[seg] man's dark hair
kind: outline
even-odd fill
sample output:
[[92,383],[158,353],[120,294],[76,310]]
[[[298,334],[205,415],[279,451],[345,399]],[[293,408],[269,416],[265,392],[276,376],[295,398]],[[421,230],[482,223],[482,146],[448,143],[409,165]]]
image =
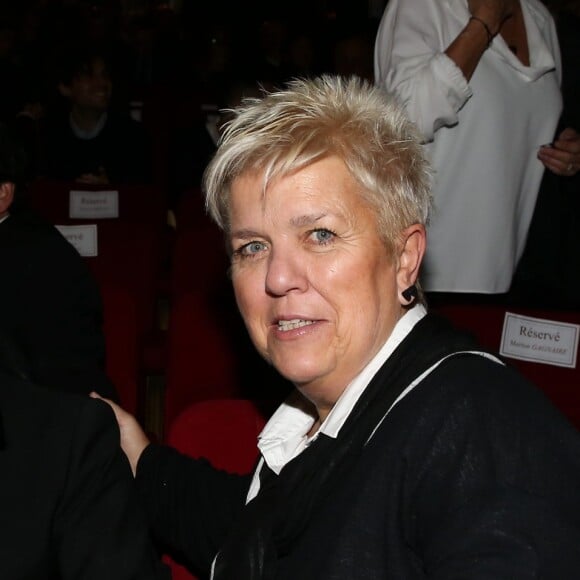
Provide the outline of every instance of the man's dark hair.
[[56,67],[56,81],[65,85],[70,85],[72,81],[81,75],[90,72],[96,59],[102,59],[108,71],[110,72],[111,66],[111,58],[109,52],[90,44],[78,43],[68,46],[62,53]]

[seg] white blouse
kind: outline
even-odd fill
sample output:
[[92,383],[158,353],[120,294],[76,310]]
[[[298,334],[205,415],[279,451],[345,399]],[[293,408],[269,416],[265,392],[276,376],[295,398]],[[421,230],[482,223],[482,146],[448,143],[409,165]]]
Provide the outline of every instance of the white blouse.
[[430,291],[500,293],[508,290],[517,263],[522,254],[544,168],[536,156],[539,146],[552,142],[562,107],[560,87],[561,62],[555,26],[546,8],[537,0],[521,0],[529,47],[530,66],[524,66],[498,34],[483,55],[469,83],[457,65],[443,53],[465,26],[470,16],[466,0],[389,0],[378,30],[375,48],[375,76],[377,84],[396,94],[422,133],[435,173],[433,188],[434,210],[428,230],[428,248],[421,279],[423,287]]

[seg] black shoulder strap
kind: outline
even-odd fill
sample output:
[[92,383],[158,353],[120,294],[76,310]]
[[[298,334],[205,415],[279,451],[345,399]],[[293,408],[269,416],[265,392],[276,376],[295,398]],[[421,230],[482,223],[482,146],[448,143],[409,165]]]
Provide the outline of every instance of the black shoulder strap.
[[471,336],[455,329],[449,321],[437,315],[428,314],[415,325],[412,331],[400,344],[373,378],[358,401],[342,429],[339,437],[350,441],[349,445],[360,444],[368,439],[377,424],[384,416],[407,386],[438,362],[448,356],[460,352],[483,351]]

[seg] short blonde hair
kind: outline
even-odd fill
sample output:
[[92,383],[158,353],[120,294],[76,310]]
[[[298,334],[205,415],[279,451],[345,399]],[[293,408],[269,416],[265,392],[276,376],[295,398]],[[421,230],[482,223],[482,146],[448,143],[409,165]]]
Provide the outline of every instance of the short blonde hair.
[[351,175],[361,188],[361,194],[376,212],[378,227],[389,249],[393,249],[402,230],[415,223],[427,224],[431,202],[430,186],[431,171],[420,142],[420,136],[392,95],[362,79],[324,75],[314,79],[299,79],[291,81],[284,90],[272,92],[259,99],[245,99],[239,107],[230,111],[233,115],[226,127],[215,155],[204,173],[204,188],[208,213],[225,232],[229,232],[229,206],[231,185],[236,178],[248,172],[264,172],[264,191],[274,177],[287,175],[327,156],[336,155],[344,162]]

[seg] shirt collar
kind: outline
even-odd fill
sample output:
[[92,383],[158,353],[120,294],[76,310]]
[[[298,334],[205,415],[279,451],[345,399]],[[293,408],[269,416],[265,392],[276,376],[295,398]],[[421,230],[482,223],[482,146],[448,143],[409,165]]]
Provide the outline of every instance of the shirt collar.
[[388,339],[374,357],[346,388],[313,438],[308,440],[307,435],[315,420],[313,408],[297,390],[277,409],[262,431],[259,437],[258,446],[267,464],[275,473],[279,473],[283,466],[321,433],[332,438],[336,438],[356,403],[373,377],[419,320],[425,316],[426,310],[422,305],[418,305],[406,312],[397,323]]
[[97,123],[94,128],[88,131],[80,128],[74,121],[72,114],[68,116],[71,129],[75,136],[80,139],[85,140],[89,140],[94,138],[100,134],[104,127],[107,121],[108,116],[106,111],[104,112],[99,119]]

